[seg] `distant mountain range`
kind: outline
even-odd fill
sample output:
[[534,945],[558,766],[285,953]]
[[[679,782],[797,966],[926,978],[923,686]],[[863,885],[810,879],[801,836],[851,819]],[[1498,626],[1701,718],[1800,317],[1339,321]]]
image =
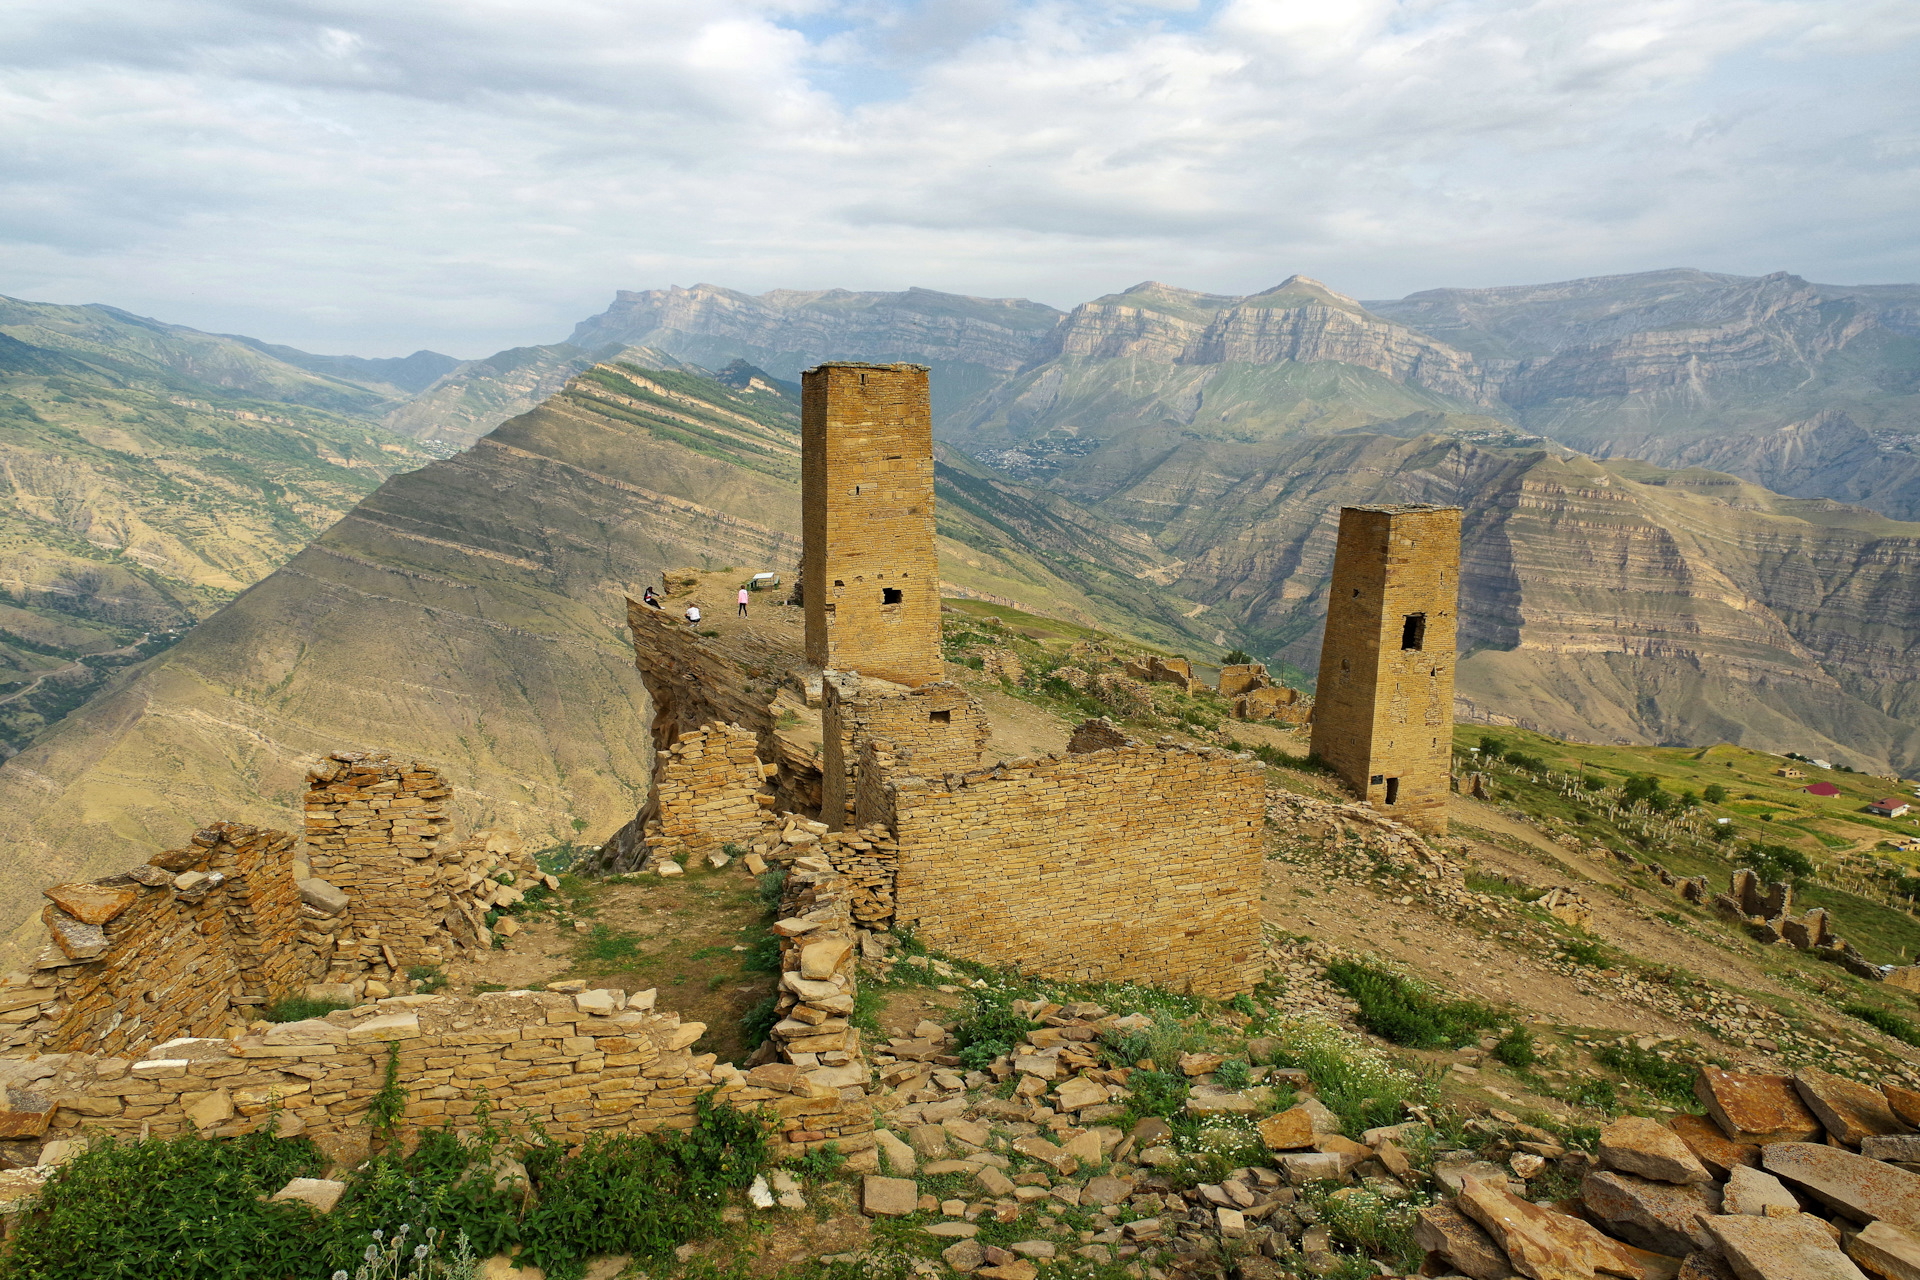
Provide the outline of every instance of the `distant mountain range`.
[[216,817],[285,821],[304,759],[340,745],[387,747],[436,762],[455,783],[462,818],[558,837],[576,816],[596,835],[629,817],[646,775],[643,699],[621,636],[619,596],[680,563],[791,568],[797,517],[792,380],[821,358],[914,359],[935,369],[943,575],[950,585],[1212,656],[1237,645],[1303,672],[1314,669],[1337,507],[1352,502],[1449,501],[1467,507],[1459,691],[1467,713],[1591,739],[1742,743],[1880,769],[1920,764],[1920,708],[1909,677],[1920,641],[1920,536],[1911,463],[1920,428],[1920,290],[1664,272],[1531,288],[1444,291],[1364,304],[1299,276],[1244,298],[1146,284],[1061,312],[1035,303],[930,293],[734,292],[709,286],[624,293],[562,343],[458,363],[426,351],[394,362],[323,356],[151,322],[106,308],[0,302],[0,449],[9,486],[0,529],[0,729],[26,752],[0,769],[0,849],[27,880],[88,870]]

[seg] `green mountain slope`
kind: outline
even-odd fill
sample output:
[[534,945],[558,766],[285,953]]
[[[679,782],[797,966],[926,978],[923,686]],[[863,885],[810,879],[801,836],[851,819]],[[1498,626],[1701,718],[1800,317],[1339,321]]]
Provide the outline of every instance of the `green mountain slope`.
[[285,364],[245,343],[94,307],[59,307],[0,299],[0,756],[17,749],[96,690],[116,669],[163,646],[286,561],[392,473],[428,460],[418,449],[357,414],[385,403],[379,392]]

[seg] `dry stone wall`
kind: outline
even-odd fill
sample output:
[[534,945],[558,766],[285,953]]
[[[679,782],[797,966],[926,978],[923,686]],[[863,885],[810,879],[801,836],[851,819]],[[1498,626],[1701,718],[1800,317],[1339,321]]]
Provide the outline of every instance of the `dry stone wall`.
[[837,830],[851,821],[860,826],[876,819],[861,814],[858,804],[861,751],[869,741],[885,742],[898,767],[923,776],[942,776],[978,768],[991,731],[983,707],[959,685],[948,681],[932,682],[913,689],[853,673],[829,672],[824,689],[822,759],[823,787],[822,820]]
[[649,859],[679,858],[713,849],[727,843],[749,841],[761,832],[764,817],[775,804],[775,794],[766,781],[778,773],[778,765],[762,765],[753,733],[731,724],[711,724],[680,735],[664,755],[663,766],[655,770],[655,816],[647,825],[644,840]]
[[1014,762],[954,779],[893,778],[891,827],[898,841],[897,917],[931,947],[979,961],[1077,981],[1151,981],[1223,997],[1253,985],[1263,966],[1259,928],[1260,827],[1264,773],[1256,761],[1222,751],[1135,745]]
[[175,1037],[221,1035],[244,1025],[267,1001],[305,982],[313,972],[313,955],[297,947],[298,900],[294,877],[294,838],[284,832],[220,823],[196,833],[188,845],[156,855],[149,863],[95,883],[59,885],[45,891],[50,942],[25,972],[0,991],[0,1003],[12,1025],[5,1042],[9,1051],[129,1053]]

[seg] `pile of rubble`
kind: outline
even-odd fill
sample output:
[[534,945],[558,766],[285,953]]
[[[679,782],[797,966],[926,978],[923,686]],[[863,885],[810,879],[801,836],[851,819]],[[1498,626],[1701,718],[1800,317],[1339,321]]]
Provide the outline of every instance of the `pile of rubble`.
[[[1525,1143],[1502,1166],[1483,1159],[1461,1165],[1452,1177],[1435,1167],[1456,1196],[1422,1210],[1415,1236],[1430,1255],[1424,1274],[1499,1280],[1515,1274],[1541,1280],[1597,1275],[1697,1280],[1865,1280],[1864,1273],[1896,1280],[1920,1274],[1920,1093],[1891,1085],[1878,1090],[1815,1070],[1787,1077],[1702,1069],[1694,1087],[1708,1117],[1681,1115],[1666,1122],[1623,1116],[1601,1131],[1597,1157]],[[1580,1175],[1578,1195],[1560,1201],[1530,1200],[1527,1187],[1551,1162]]]

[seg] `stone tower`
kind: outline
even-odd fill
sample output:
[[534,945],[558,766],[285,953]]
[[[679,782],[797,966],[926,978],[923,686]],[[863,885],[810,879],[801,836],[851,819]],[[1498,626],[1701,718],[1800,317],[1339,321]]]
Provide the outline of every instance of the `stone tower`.
[[1378,810],[1428,834],[1445,834],[1450,773],[1461,509],[1423,505],[1385,505],[1342,508],[1313,716],[1312,750]]
[[934,483],[928,369],[921,365],[830,362],[803,372],[802,453],[803,587],[807,660],[817,667],[857,672],[914,687],[942,678],[939,583],[934,536]]

